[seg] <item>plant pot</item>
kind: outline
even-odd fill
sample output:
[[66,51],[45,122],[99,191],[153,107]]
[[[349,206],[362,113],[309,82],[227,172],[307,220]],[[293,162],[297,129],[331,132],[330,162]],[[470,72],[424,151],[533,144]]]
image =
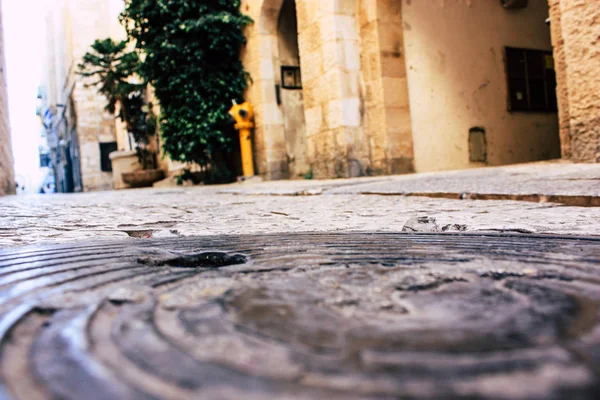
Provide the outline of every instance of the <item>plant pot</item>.
[[132,172],[128,172],[122,173],[122,178],[124,182],[134,188],[149,187],[154,183],[165,178],[165,172],[161,169],[153,169],[151,170],[141,170]]
[[113,175],[114,189],[125,189],[131,187],[125,183],[122,178],[123,173],[129,173],[143,169],[138,160],[136,151],[116,151],[109,154],[112,165]]

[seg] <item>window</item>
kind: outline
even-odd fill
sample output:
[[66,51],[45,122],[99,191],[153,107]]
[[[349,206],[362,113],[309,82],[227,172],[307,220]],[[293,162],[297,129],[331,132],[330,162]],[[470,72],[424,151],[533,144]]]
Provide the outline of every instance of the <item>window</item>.
[[101,171],[106,172],[112,172],[112,163],[109,157],[109,154],[117,150],[117,142],[107,142],[103,143],[100,143],[100,151]]
[[281,66],[282,86],[283,89],[302,89],[302,85],[300,67],[294,66]]
[[534,50],[506,47],[506,53],[509,99],[509,111],[552,112],[557,112],[556,85],[556,78],[552,53],[548,51]]
[[40,152],[39,155],[40,160],[40,164],[39,164],[41,168],[46,167],[50,167],[52,166],[50,154],[48,153],[44,153]]

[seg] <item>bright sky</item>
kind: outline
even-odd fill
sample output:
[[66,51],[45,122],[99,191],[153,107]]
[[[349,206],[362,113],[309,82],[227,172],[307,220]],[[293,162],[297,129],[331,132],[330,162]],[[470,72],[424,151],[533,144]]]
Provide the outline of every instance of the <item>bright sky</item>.
[[37,90],[40,81],[43,59],[42,45],[44,32],[41,2],[46,0],[2,0],[2,8],[5,51],[7,67],[9,111],[12,137],[13,153],[15,160],[15,170],[17,177],[25,178],[31,186],[39,177],[39,166],[38,147],[40,143],[41,123],[35,114]]

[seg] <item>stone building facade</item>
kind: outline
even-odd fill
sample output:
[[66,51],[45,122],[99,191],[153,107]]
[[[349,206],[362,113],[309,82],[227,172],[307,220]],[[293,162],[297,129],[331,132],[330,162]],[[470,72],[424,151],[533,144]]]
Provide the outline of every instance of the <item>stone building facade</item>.
[[0,195],[13,194],[15,191],[14,164],[11,145],[10,128],[9,124],[8,111],[6,69],[2,23],[2,1],[0,0]]
[[[553,159],[563,157],[583,161],[598,161],[598,113],[589,109],[599,105],[598,60],[583,63],[582,58],[599,51],[597,24],[592,24],[599,11],[586,0],[550,0],[550,7],[561,10],[560,16],[553,12],[551,24],[556,48],[554,62],[550,28],[547,24],[549,4],[543,1],[400,0],[243,0],[241,9],[255,21],[247,31],[248,43],[243,54],[243,61],[253,80],[246,96],[256,107],[255,156],[258,172],[269,179],[295,178],[307,174],[320,178],[346,177],[455,169]],[[555,92],[558,83],[561,135]]]
[[42,114],[51,115],[51,122],[47,124],[49,143],[51,147],[57,176],[57,186],[60,191],[88,191],[113,189],[113,174],[102,165],[102,158],[107,159],[107,151],[116,150],[116,131],[114,117],[103,110],[107,100],[98,94],[94,87],[87,87],[84,79],[77,74],[77,66],[94,41],[108,37],[124,37],[123,30],[118,21],[118,16],[123,7],[123,2],[119,0],[53,0],[45,3],[46,49],[44,74],[41,93],[43,100]]
[[[508,0],[486,1],[464,0],[242,0],[242,11],[255,21],[247,30],[248,41],[241,58],[253,79],[246,96],[255,108],[254,152],[257,172],[267,179],[328,178],[407,173],[516,163],[564,157],[575,161],[598,162],[600,158],[600,77],[599,8],[587,0]],[[95,38],[124,35],[116,17],[123,8],[122,0],[54,0],[47,2],[47,66],[43,92],[45,111],[49,111],[56,155],[62,154],[57,163],[70,159],[71,167],[62,169],[80,177],[79,186],[74,178],[73,189],[95,190],[112,188],[112,173],[102,171],[100,143],[124,142],[115,131],[114,117],[103,112],[105,101],[75,75],[76,64]],[[12,177],[8,155],[0,158],[1,176]],[[9,148],[7,139],[1,139],[0,152]]]
[[558,79],[557,91],[559,104],[560,130],[562,152],[564,157],[581,162],[600,162],[600,8],[597,2],[582,0],[550,0],[550,19]]

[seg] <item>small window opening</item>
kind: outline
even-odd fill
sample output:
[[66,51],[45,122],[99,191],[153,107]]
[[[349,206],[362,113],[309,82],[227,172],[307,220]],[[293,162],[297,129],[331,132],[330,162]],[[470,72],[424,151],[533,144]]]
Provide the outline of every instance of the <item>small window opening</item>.
[[514,48],[506,47],[506,57],[508,81],[509,101],[509,111],[550,112],[557,112],[556,83],[556,77],[552,52],[548,51]]
[[110,153],[117,151],[117,141],[111,142],[99,143],[100,147],[100,151],[101,171],[106,172],[112,172],[112,163],[109,157]]
[[474,127],[469,130],[469,153],[471,162],[478,162],[487,163],[487,148],[486,133],[484,128],[480,127]]

